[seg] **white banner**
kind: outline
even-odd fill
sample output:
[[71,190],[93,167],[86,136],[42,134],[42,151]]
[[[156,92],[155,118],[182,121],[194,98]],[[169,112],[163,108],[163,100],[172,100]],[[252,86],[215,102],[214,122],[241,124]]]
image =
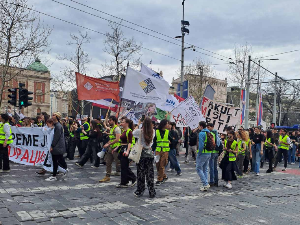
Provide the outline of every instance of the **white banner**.
[[164,111],[169,112],[170,112],[179,105],[179,101],[173,96],[175,95],[168,95],[167,99],[165,103],[160,105],[157,105],[158,108]]
[[34,166],[43,165],[47,155],[51,146],[51,142],[48,140],[52,140],[53,136],[53,132],[51,132],[51,129],[42,128],[34,127],[36,128],[21,127],[17,127],[13,126],[11,127],[13,139],[13,143],[8,146],[9,154],[9,159],[13,162],[26,165],[30,165]]
[[208,123],[213,123],[214,125],[214,129],[215,129],[220,133],[226,133],[224,129],[228,126],[236,127],[239,123],[240,121],[241,109],[236,107],[232,107],[221,104],[204,97],[202,103],[202,113],[206,119],[207,124]]
[[171,122],[176,122],[176,126],[179,127],[185,127],[189,126],[191,129],[195,129],[199,126],[199,122],[204,121],[206,119],[202,116],[201,111],[198,105],[192,96],[190,96],[185,100],[178,105],[171,113]]
[[170,85],[166,81],[156,78],[152,76],[141,73],[129,67],[128,67],[126,76],[122,98],[123,98],[137,102],[147,103],[149,102],[156,103],[165,103],[167,98]]

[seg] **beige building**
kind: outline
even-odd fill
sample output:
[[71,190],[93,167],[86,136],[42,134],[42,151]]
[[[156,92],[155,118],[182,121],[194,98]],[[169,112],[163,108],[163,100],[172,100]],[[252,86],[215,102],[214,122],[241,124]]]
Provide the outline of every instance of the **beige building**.
[[[13,111],[13,106],[7,103],[9,99],[8,96],[10,94],[7,89],[12,88],[18,88],[18,83],[25,83],[25,88],[34,93],[33,94],[32,106],[27,107],[21,111],[25,116],[31,117],[35,117],[43,112],[50,114],[50,79],[51,81],[50,73],[47,67],[41,63],[40,59],[36,59],[35,61],[24,69],[22,68],[14,68],[10,71],[17,75],[11,80],[5,83],[5,89],[3,93],[3,98],[1,106],[1,112],[9,111]],[[19,109],[16,107],[17,111]]]
[[68,97],[68,93],[65,93],[61,91],[51,91],[50,94],[50,115],[54,114],[53,113],[58,111],[59,112],[62,114],[62,117],[67,117],[68,115],[68,106],[69,102]]
[[[188,83],[184,82],[183,90],[184,92],[184,96],[192,96],[195,98],[196,102],[200,103],[201,100],[206,87],[209,83],[212,86],[215,91],[214,100],[217,102],[222,103],[226,103],[227,99],[227,79],[225,78],[224,80],[216,78],[209,77],[190,74],[186,74],[184,78],[184,81],[188,81]],[[174,79],[173,77],[172,85],[176,91],[177,92],[179,92],[179,87],[181,83],[181,79],[180,78]]]

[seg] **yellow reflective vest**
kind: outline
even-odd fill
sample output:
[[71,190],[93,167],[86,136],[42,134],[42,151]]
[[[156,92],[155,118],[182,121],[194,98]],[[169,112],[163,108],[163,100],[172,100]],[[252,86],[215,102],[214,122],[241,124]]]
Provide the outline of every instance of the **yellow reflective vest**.
[[[0,125],[0,144],[4,144],[6,137],[5,139],[4,125],[2,122]],[[12,142],[13,144],[12,134],[11,127],[10,130],[10,136],[7,141],[7,145],[11,144]],[[4,123],[7,124],[10,126],[9,123]]]
[[[83,133],[81,131],[80,136],[80,140],[85,140],[89,139],[89,137]],[[87,124],[88,125],[88,129],[84,131],[87,133],[90,131],[90,126],[88,122],[85,122],[83,125]]]
[[159,130],[156,130],[156,144],[157,142],[156,150],[157,152],[161,152],[161,150],[164,152],[169,152],[170,149],[169,144],[169,130],[165,130],[165,133],[163,138],[161,137],[160,132]]
[[[114,134],[114,131],[117,126],[116,124],[114,127],[110,129],[110,133],[109,136],[110,142],[113,142],[116,138]],[[120,141],[110,146],[111,148],[115,148],[121,145],[120,142]]]
[[[289,150],[289,146],[291,146],[289,144],[285,144],[281,143],[279,146],[279,148],[287,150]],[[288,135],[285,135],[282,139],[282,137],[280,134],[279,140],[280,142],[284,142],[287,143]]]

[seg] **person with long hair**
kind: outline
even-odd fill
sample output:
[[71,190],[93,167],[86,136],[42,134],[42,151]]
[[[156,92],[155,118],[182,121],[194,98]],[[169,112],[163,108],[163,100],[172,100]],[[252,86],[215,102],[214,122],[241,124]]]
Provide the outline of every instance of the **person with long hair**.
[[120,160],[121,166],[121,181],[119,185],[116,186],[119,188],[124,188],[128,187],[129,181],[132,181],[131,186],[134,186],[136,183],[136,177],[134,173],[131,170],[129,166],[129,158],[128,158],[130,151],[133,146],[135,142],[135,140],[132,133],[133,127],[133,123],[130,119],[126,118],[125,118],[121,120],[121,125],[123,129],[123,132],[120,137],[121,145],[113,150],[113,153],[118,150],[118,159]]
[[247,141],[245,142],[246,144],[246,148],[244,160],[243,165],[244,168],[243,173],[248,173],[250,169],[249,166],[249,164],[252,158],[252,153],[251,148],[252,144],[249,136],[249,131],[245,130],[243,131],[245,132],[247,137]]
[[243,175],[243,165],[245,157],[247,146],[247,142],[248,138],[247,133],[243,130],[238,130],[236,137],[237,135],[238,149],[238,154],[236,160],[237,165],[239,170],[238,173],[240,177]]
[[[143,122],[142,127],[142,129],[135,129],[133,132],[133,136],[136,138],[142,137],[141,138],[140,142],[143,147],[140,160],[138,164],[137,165],[137,189],[134,193],[134,195],[138,197],[142,196],[145,190],[145,178],[147,179],[146,180],[150,198],[154,198],[156,194],[156,192],[154,186],[154,169],[153,167],[154,155],[151,147],[153,143],[154,135],[154,131],[152,122],[150,118],[146,117]],[[138,124],[138,128],[142,122],[141,123],[141,119]]]
[[274,152],[275,140],[273,136],[273,134],[271,130],[268,130],[267,133],[266,140],[264,146],[265,144],[265,155],[267,160],[268,158],[269,164],[269,169],[265,172],[269,173],[273,172],[273,166],[272,168],[274,157]]
[[163,119],[160,123],[157,130],[156,131],[155,136],[153,142],[154,147],[157,161],[156,162],[156,166],[158,174],[156,185],[158,186],[165,182],[168,178],[166,174],[165,173],[165,168],[168,162],[168,156],[170,148],[170,144],[172,140],[170,136],[169,135],[169,131],[168,129],[169,125],[169,121],[165,119]]
[[220,166],[222,170],[222,178],[225,182],[223,186],[229,189],[233,188],[232,187],[232,181],[237,179],[235,172],[238,172],[238,170],[236,162],[236,155],[238,152],[238,145],[236,140],[235,142],[236,137],[235,136],[235,132],[232,130],[227,133],[227,138],[228,138],[225,142],[224,148],[223,151],[225,151],[225,155],[221,162]]
[[0,117],[0,123],[1,121],[0,128],[0,171],[3,172],[10,172],[9,157],[8,151],[8,147],[7,146],[12,143],[13,143],[11,127],[9,123],[9,116],[6,114],[1,114]]
[[83,167],[85,164],[91,157],[93,154],[94,162],[94,167],[99,167],[100,162],[100,158],[96,155],[98,152],[98,141],[100,137],[101,139],[102,133],[98,125],[98,121],[94,120],[92,120],[90,125],[91,129],[89,133],[88,133],[84,130],[82,130],[83,134],[89,137],[88,139],[88,143],[87,148],[85,152],[79,161],[74,164],[79,167]]

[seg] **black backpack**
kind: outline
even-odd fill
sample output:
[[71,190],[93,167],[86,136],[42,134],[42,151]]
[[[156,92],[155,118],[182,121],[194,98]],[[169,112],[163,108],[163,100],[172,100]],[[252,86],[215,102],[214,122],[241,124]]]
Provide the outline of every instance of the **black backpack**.
[[204,150],[211,151],[216,150],[216,145],[214,136],[209,132],[206,132],[207,140],[207,141],[204,147],[206,149]]

